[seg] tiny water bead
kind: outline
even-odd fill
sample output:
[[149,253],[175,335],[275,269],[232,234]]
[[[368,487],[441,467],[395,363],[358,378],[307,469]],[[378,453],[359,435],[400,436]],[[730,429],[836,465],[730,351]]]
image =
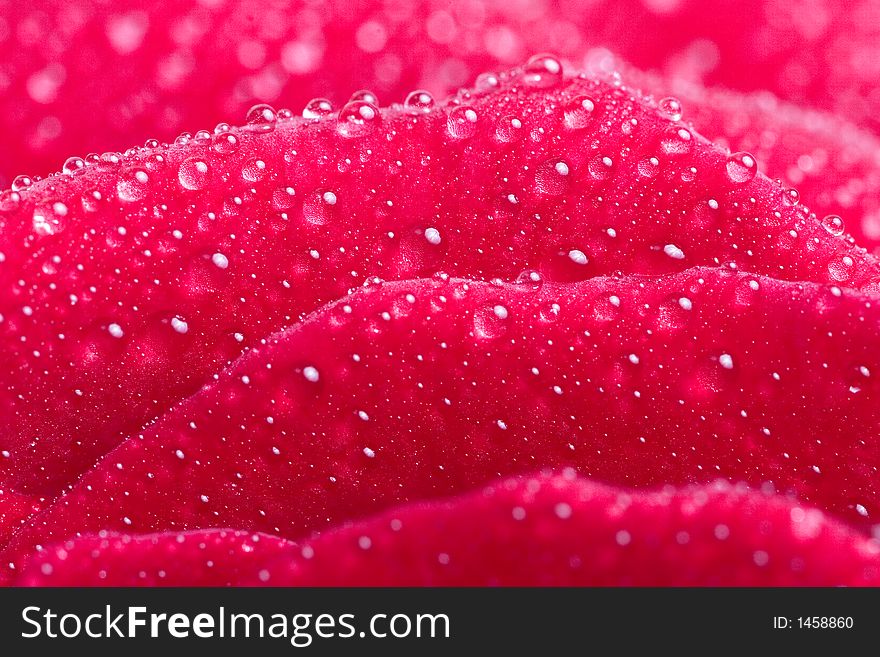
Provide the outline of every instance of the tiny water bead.
[[664,246],[663,250],[666,255],[672,259],[681,260],[685,258],[685,255],[682,249],[677,246],[673,244],[668,244]]
[[318,369],[313,366],[305,366],[302,372],[305,379],[311,383],[315,383],[319,381],[320,375]]
[[189,328],[188,322],[178,316],[176,316],[171,318],[170,323],[172,328],[176,333],[181,334],[185,334],[188,332]]
[[251,158],[243,165],[241,173],[242,178],[250,182],[257,182],[263,179],[266,174],[267,165],[264,161],[258,158]]
[[681,119],[683,114],[681,102],[676,97],[665,97],[659,101],[658,106],[662,114],[674,121],[677,121]]
[[496,139],[502,143],[511,143],[519,140],[523,135],[523,124],[520,118],[512,115],[508,115],[501,118],[498,122],[495,133]]
[[29,176],[23,175],[19,175],[13,179],[11,186],[12,191],[17,192],[21,192],[29,188],[33,184],[33,180]]
[[746,152],[738,152],[730,154],[727,158],[726,167],[727,177],[733,182],[739,184],[744,184],[753,180],[757,172],[757,162],[753,155]]
[[377,95],[373,92],[366,89],[362,89],[353,93],[349,99],[349,102],[364,102],[378,107],[379,101]]
[[793,207],[798,205],[800,201],[800,195],[797,189],[791,188],[787,188],[782,190],[782,198],[783,202],[786,206]]
[[239,141],[237,136],[231,132],[227,131],[215,134],[212,138],[212,147],[214,151],[222,155],[226,155],[234,153],[239,147]]
[[70,157],[63,163],[62,172],[68,175],[75,175],[84,170],[86,165],[84,160],[79,157]]
[[373,103],[363,100],[355,100],[348,103],[341,109],[337,118],[337,132],[344,137],[352,138],[361,137],[370,134],[381,120],[381,115],[378,109]]
[[573,249],[568,251],[567,255],[569,259],[574,263],[578,265],[586,265],[588,262],[588,258],[584,252],[577,249]]
[[182,187],[185,189],[194,191],[202,189],[208,185],[210,178],[208,164],[199,158],[190,158],[183,161],[180,166],[178,172],[178,179]]
[[569,166],[566,162],[554,159],[546,162],[537,167],[535,174],[535,188],[538,193],[551,196],[557,196],[562,194],[567,189],[570,170]]
[[302,111],[302,117],[306,119],[317,120],[327,117],[333,112],[333,105],[327,98],[314,98],[306,104]]
[[839,236],[843,235],[845,228],[844,222],[839,215],[829,214],[824,217],[821,221],[823,228],[829,233],[834,236]]
[[523,80],[526,85],[536,88],[548,88],[556,85],[563,79],[563,68],[561,62],[555,56],[547,54],[541,54],[531,57],[523,68]]
[[691,134],[686,128],[672,126],[665,134],[661,141],[661,148],[664,154],[669,155],[682,155],[690,152],[693,145],[693,138]]
[[142,200],[145,196],[148,190],[149,176],[143,169],[137,168],[125,172],[121,175],[117,183],[117,195],[121,201],[134,202]]
[[430,227],[425,230],[424,234],[425,238],[430,244],[434,245],[438,245],[441,243],[442,239],[440,232],[436,228]]
[[447,131],[454,139],[464,139],[472,137],[475,133],[478,116],[477,112],[470,106],[463,105],[453,108],[450,112],[447,121]]
[[229,264],[228,258],[224,254],[217,252],[219,253],[214,253],[211,257],[212,263],[218,268],[224,270],[228,268]]
[[264,104],[258,104],[251,107],[246,116],[246,122],[249,129],[255,132],[269,132],[274,130],[277,119],[277,115],[274,109],[270,105]]
[[433,96],[428,91],[422,90],[415,90],[408,94],[404,102],[405,109],[415,112],[425,112],[430,110],[434,107],[435,103]]
[[580,95],[575,97],[566,103],[563,109],[564,123],[567,128],[571,130],[576,130],[588,127],[592,121],[596,107],[594,100],[588,96],[584,95]]

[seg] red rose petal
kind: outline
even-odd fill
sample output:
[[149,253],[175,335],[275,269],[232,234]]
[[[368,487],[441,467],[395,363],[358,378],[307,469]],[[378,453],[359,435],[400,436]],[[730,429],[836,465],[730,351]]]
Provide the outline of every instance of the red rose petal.
[[748,95],[718,88],[708,88],[677,78],[667,78],[638,71],[607,56],[597,56],[591,67],[600,70],[619,69],[628,85],[655,94],[662,104],[678,108],[669,110],[673,115],[682,114],[684,120],[709,139],[734,151],[747,151],[756,156],[761,171],[784,181],[789,188],[784,197],[789,204],[805,203],[819,216],[827,230],[835,234],[850,233],[858,244],[876,252],[880,244],[880,140],[872,133],[836,116],[791,105],[766,92]]
[[495,477],[540,467],[576,466],[581,472],[619,485],[640,486],[702,482],[724,477],[796,493],[799,499],[864,525],[880,509],[877,384],[880,307],[851,292],[712,269],[697,269],[660,278],[598,278],[570,285],[526,281],[519,285],[434,280],[395,282],[362,289],[253,350],[204,389],[110,453],[51,508],[33,519],[14,538],[2,562],[81,532],[108,530],[143,532],[225,526],[291,537],[407,500],[459,492]]
[[380,113],[362,101],[323,121],[273,123],[268,108],[254,110],[249,128],[181,146],[137,151],[119,162],[107,160],[79,174],[51,178],[5,200],[0,241],[0,379],[9,382],[0,392],[0,412],[10,420],[0,428],[0,446],[11,455],[0,461],[0,484],[32,493],[53,494],[119,441],[195,390],[239,351],[369,277],[408,278],[445,270],[457,276],[513,278],[528,266],[562,281],[611,272],[663,273],[698,264],[720,264],[788,279],[804,279],[875,290],[880,282],[879,261],[827,232],[805,207],[785,204],[780,187],[755,172],[756,164],[746,153],[729,156],[625,89],[588,79],[556,80],[540,60],[485,94],[463,94],[458,102],[426,112],[398,108]]
[[877,8],[872,2],[751,0],[651,2],[627,1],[512,3],[501,0],[444,3],[327,1],[318,4],[275,0],[210,3],[182,2],[153,4],[124,0],[108,5],[90,0],[51,0],[29,5],[3,0],[0,14],[7,18],[0,27],[0,134],[4,135],[0,153],[0,187],[17,173],[41,174],[60,168],[65,155],[125,147],[152,137],[169,140],[182,129],[195,132],[242,110],[258,99],[300,108],[313,96],[327,96],[340,105],[352,90],[366,86],[390,101],[402,101],[408,92],[420,85],[439,95],[471,82],[478,72],[511,66],[536,51],[554,50],[579,64],[589,46],[607,46],[641,67],[659,68],[690,79],[746,90],[769,89],[786,98],[833,110],[877,128]]
[[165,534],[149,536],[126,536],[90,537],[70,542],[40,553],[31,563],[32,567],[23,573],[16,584],[33,586],[50,585],[53,579],[59,585],[81,586],[122,585],[123,581],[136,585],[163,586],[225,586],[238,584],[253,576],[253,564],[271,560],[277,556],[290,556],[292,543],[272,536],[225,530],[181,534]]
[[632,493],[565,475],[506,480],[450,501],[415,504],[388,511],[378,517],[330,531],[299,545],[263,536],[224,532],[134,537],[112,535],[74,540],[36,555],[17,581],[22,585],[150,585],[265,585],[358,586],[489,585],[786,586],[877,585],[880,581],[878,545],[814,511],[779,497],[762,495],[726,484],[649,493]]

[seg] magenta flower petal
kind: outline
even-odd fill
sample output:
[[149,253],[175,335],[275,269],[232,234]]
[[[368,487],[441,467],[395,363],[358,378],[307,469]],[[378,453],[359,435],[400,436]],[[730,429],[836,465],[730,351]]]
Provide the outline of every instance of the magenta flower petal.
[[119,161],[107,159],[76,176],[54,177],[5,198],[0,246],[5,261],[0,267],[0,378],[9,384],[0,391],[0,410],[9,421],[0,426],[0,485],[27,493],[53,495],[124,438],[196,390],[238,353],[371,276],[393,279],[430,275],[440,270],[467,277],[512,279],[529,267],[554,280],[575,280],[617,271],[656,274],[715,264],[792,280],[807,280],[875,291],[880,283],[879,261],[826,230],[805,207],[785,204],[782,188],[756,172],[757,162],[745,152],[729,156],[629,90],[590,79],[554,79],[540,85],[529,70],[515,72],[491,92],[469,92],[428,112],[397,108],[380,112],[363,100],[324,120],[278,122],[269,108],[255,108],[248,127],[184,145],[138,150]]
[[359,523],[332,530],[298,544],[262,535],[220,531],[160,535],[85,537],[50,548],[35,557],[17,582],[22,585],[209,586],[235,585],[402,586],[490,585],[783,586],[878,585],[880,573],[877,544],[824,517],[822,513],[776,496],[767,496],[725,484],[641,493],[607,487],[569,474],[505,480],[452,500],[405,505]]
[[864,526],[880,509],[877,392],[879,307],[854,292],[700,267],[667,277],[597,278],[574,284],[543,283],[526,276],[518,286],[439,279],[372,285],[324,309],[248,353],[211,384],[111,452],[46,511],[32,518],[14,537],[1,562],[17,561],[35,548],[88,531],[152,532],[224,526],[294,537],[407,501],[461,492],[497,477],[544,467],[574,466],[579,472],[619,485],[643,487],[709,481],[721,477],[798,494],[798,499]]

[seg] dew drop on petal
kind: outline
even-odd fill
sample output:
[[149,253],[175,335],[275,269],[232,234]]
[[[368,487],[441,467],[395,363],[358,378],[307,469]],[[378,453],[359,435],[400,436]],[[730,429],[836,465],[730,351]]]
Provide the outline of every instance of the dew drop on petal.
[[679,121],[682,117],[682,107],[681,103],[677,98],[671,97],[666,97],[659,100],[658,107],[663,115],[674,121]]
[[202,189],[209,183],[209,168],[206,162],[198,158],[190,158],[183,161],[180,166],[178,172],[178,178],[181,185],[184,189],[193,190],[193,191]]
[[372,133],[382,118],[377,106],[365,100],[353,100],[345,105],[340,111],[337,120],[337,132],[344,137],[351,138],[362,137]]
[[314,98],[306,104],[302,111],[302,118],[313,120],[318,120],[328,116],[333,112],[333,105],[327,98]]
[[405,109],[415,112],[426,112],[432,109],[435,103],[433,97],[428,91],[422,90],[415,90],[408,94],[404,102]]
[[832,235],[839,236],[843,234],[845,229],[844,222],[840,216],[833,214],[828,214],[821,221],[823,228]]
[[70,157],[63,163],[62,172],[68,175],[75,175],[83,171],[86,165],[84,160],[79,157]]
[[586,265],[588,262],[588,258],[584,252],[576,249],[573,249],[568,252],[568,258],[576,264],[581,265]]
[[476,131],[476,124],[478,120],[478,114],[472,107],[463,105],[456,107],[450,111],[447,121],[447,131],[452,138],[459,139],[464,139],[473,137]]
[[746,152],[738,152],[730,154],[727,158],[726,167],[727,177],[733,182],[739,184],[744,184],[753,180],[757,172],[757,162],[753,155]]
[[561,82],[563,75],[563,68],[561,62],[555,56],[547,54],[539,54],[530,58],[523,69],[523,81],[528,86],[536,88],[548,88],[556,85]]
[[258,104],[251,107],[246,116],[246,122],[249,129],[255,132],[269,132],[274,130],[277,119],[277,115],[274,109],[270,105],[264,104]]
[[588,127],[592,121],[596,106],[594,100],[588,96],[582,95],[574,98],[567,102],[563,108],[564,123],[567,128],[571,130],[578,130]]

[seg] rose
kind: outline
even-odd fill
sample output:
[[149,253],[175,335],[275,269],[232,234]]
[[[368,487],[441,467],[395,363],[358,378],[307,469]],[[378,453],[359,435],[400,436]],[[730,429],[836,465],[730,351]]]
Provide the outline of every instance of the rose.
[[[755,158],[743,153],[727,156],[679,122],[669,100],[654,104],[604,81],[564,81],[557,60],[541,56],[496,84],[484,77],[477,92],[435,109],[427,96],[382,114],[362,96],[333,116],[299,125],[263,106],[252,111],[245,131],[225,129],[102,163],[6,196],[9,279],[42,281],[36,288],[10,296],[12,367],[38,357],[42,368],[10,386],[9,406],[15,409],[4,490],[50,495],[140,423],[197,389],[227,358],[359,282],[358,273],[411,279],[441,269],[476,278],[513,277],[523,267],[534,266],[556,281],[618,271],[658,274],[698,264],[735,264],[742,270],[859,288],[862,292],[814,288],[789,311],[787,297],[804,295],[802,286],[745,276],[730,282],[713,269],[651,284],[690,287],[694,292],[644,304],[659,311],[649,335],[684,322],[706,277],[720,290],[733,284],[724,313],[750,303],[760,308],[754,324],[770,334],[778,322],[811,353],[834,364],[826,381],[806,367],[781,388],[783,404],[764,409],[795,450],[793,468],[749,437],[748,410],[702,400],[743,384],[743,405],[757,404],[780,371],[761,381],[761,344],[772,359],[780,344],[766,338],[751,354],[747,337],[736,354],[707,343],[716,335],[701,323],[688,332],[708,350],[678,367],[679,381],[692,377],[688,402],[707,404],[719,417],[687,426],[686,441],[720,434],[755,463],[726,453],[717,466],[757,484],[772,477],[828,510],[857,519],[873,504],[858,482],[873,469],[870,357],[877,322],[862,307],[876,286],[877,262],[833,236],[838,226],[816,221],[782,188],[757,175]],[[296,536],[336,506],[340,520],[416,496],[463,490],[498,472],[550,465],[566,463],[552,450],[569,446],[547,431],[535,450],[495,455],[494,435],[461,413],[449,422],[456,439],[474,440],[450,476],[435,473],[413,482],[404,454],[388,472],[382,461],[411,432],[424,452],[437,411],[409,402],[378,417],[362,408],[345,415],[340,399],[356,400],[348,359],[370,345],[367,341],[349,354],[332,342],[324,351],[330,367],[296,363],[269,378],[239,372],[256,361],[272,366],[283,353],[295,360],[321,343],[300,335],[340,324],[327,310],[279,337],[279,348],[255,351],[141,437],[134,437],[108,456],[75,489],[16,535],[6,554],[22,559],[32,542],[97,528],[136,531],[233,524]],[[564,309],[546,296],[543,310],[488,302],[482,285],[473,282],[479,304],[467,295],[448,320],[453,350],[465,348],[463,317],[477,338],[505,342],[509,319],[521,344]],[[303,424],[300,414],[315,390],[328,390],[335,401],[315,425],[312,459],[294,463],[276,443]],[[625,302],[646,285],[631,280],[604,282],[627,290],[592,302],[597,324],[617,315],[638,326],[645,312]],[[594,375],[610,386],[649,370],[649,357],[633,352],[611,356]],[[415,303],[414,327],[444,326],[422,308],[433,284],[414,282],[401,301],[387,298],[389,322]],[[634,448],[615,446],[636,466],[619,474],[618,484],[660,482],[630,433]],[[518,424],[498,417],[488,428],[517,443],[542,429],[527,410]],[[349,473],[336,491],[340,476],[296,489],[277,487],[315,464]],[[605,431],[615,424],[579,397],[569,429],[584,441],[583,421]],[[706,448],[677,472],[671,463],[661,473],[679,481],[708,480],[699,461],[714,449]],[[806,394],[820,402],[802,427],[810,436],[822,433],[828,448],[802,442],[796,415]],[[338,448],[368,438],[376,421],[403,408],[399,424],[358,450]],[[236,387],[256,384],[280,410],[256,417],[253,401]],[[257,419],[246,440],[265,441],[265,455],[252,455],[226,433]],[[262,490],[235,468],[249,460],[272,473]],[[290,516],[291,492],[317,501],[311,516]],[[667,393],[655,420],[675,428],[676,399]],[[563,418],[556,384],[544,399],[550,421]],[[52,322],[40,322],[41,310],[65,307],[75,289],[76,303]],[[586,473],[612,467],[607,457],[575,463]],[[83,274],[76,261],[86,246],[96,271]],[[483,392],[476,397],[489,413],[499,409],[495,397]],[[846,462],[839,458],[848,437],[860,455]],[[422,470],[448,464],[429,449]],[[802,336],[796,320],[806,313],[815,336]],[[508,363],[543,354],[527,351],[504,354]],[[37,354],[20,350],[21,337],[46,349]],[[369,466],[379,478],[373,488],[361,481]],[[541,278],[525,271],[523,285],[541,287]],[[655,354],[653,343],[633,335],[630,341]],[[848,415],[863,420],[858,432],[840,420]],[[634,420],[639,401],[620,401]],[[858,317],[865,327],[856,337],[848,324]],[[139,284],[144,271],[155,281],[149,288]],[[390,351],[410,338],[390,337]],[[21,294],[38,300],[24,309]],[[561,322],[562,331],[576,325],[576,318]],[[673,437],[660,443],[673,455]],[[632,207],[605,199],[634,199]],[[499,393],[519,382],[508,377]],[[360,390],[375,387],[368,375]],[[278,270],[297,275],[276,280]],[[451,366],[433,372],[442,380]]]

